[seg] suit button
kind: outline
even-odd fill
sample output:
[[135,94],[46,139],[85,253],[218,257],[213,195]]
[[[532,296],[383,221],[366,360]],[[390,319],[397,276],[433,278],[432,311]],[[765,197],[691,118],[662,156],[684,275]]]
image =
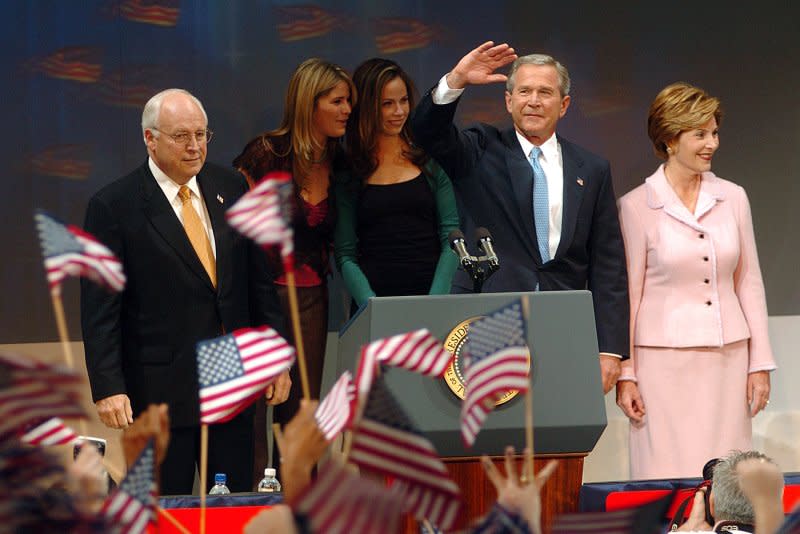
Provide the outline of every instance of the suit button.
[[706,301],[706,305],[709,306],[713,305],[712,304],[712,302],[710,301]]
[[704,278],[704,283],[707,284],[711,283],[710,282],[710,280],[706,278],[705,280]]
[[704,256],[703,259],[703,261],[707,261],[705,262],[709,261],[709,257],[708,256]]
[[699,238],[702,239],[704,239],[704,234],[700,233],[702,234],[699,234]]

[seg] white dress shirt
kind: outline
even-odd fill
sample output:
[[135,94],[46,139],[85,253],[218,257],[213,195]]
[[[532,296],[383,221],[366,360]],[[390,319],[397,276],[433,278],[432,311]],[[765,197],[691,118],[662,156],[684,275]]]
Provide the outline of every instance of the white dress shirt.
[[[148,163],[150,169],[155,179],[174,211],[179,221],[183,224],[182,217],[182,201],[178,194],[181,186],[176,183],[165,174],[150,157]],[[193,176],[185,185],[190,189],[192,204],[199,217],[209,239],[214,256],[216,259],[216,249],[214,236],[209,215],[197,183],[196,176]]]
[[[560,146],[555,133],[540,146],[541,152],[538,159],[546,177],[548,192],[549,214],[549,227],[548,244],[550,259],[554,258],[559,245],[562,223],[563,199],[563,163]],[[529,161],[534,145],[523,136],[519,131],[515,131],[518,140],[526,157]]]

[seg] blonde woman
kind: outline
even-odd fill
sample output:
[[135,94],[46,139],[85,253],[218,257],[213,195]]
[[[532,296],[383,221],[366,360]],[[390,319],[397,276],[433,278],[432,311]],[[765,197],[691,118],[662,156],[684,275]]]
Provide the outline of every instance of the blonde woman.
[[[340,66],[317,58],[311,58],[299,65],[291,78],[286,95],[283,120],[277,129],[263,133],[250,141],[233,163],[253,183],[269,172],[278,170],[291,172],[294,183],[294,194],[291,200],[292,222],[294,233],[295,274],[311,398],[319,398],[327,332],[328,299],[327,286],[329,258],[335,221],[333,206],[328,197],[334,169],[340,157],[339,137],[343,137],[356,93],[349,76]],[[282,424],[287,423],[298,409],[301,396],[300,380],[295,365],[291,374],[293,386],[288,401],[276,407],[276,420]],[[285,313],[289,318],[289,309],[285,275],[279,253],[268,255]]]

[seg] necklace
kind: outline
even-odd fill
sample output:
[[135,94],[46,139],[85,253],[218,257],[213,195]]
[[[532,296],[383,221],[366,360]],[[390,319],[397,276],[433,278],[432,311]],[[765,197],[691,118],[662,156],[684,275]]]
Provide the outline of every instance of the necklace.
[[319,159],[315,159],[312,153],[312,157],[309,158],[309,160],[313,165],[317,165],[322,163],[326,161],[327,155],[327,147],[325,147],[322,151],[320,156]]

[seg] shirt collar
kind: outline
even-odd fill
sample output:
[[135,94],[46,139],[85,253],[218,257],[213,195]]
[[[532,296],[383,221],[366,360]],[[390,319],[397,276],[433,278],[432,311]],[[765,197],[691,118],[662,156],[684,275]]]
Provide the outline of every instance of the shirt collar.
[[[661,164],[653,175],[647,178],[645,182],[648,186],[648,206],[653,209],[658,209],[662,208],[666,205],[682,205],[677,195],[667,181],[664,171],[664,164]],[[707,198],[709,202],[713,203],[725,200],[725,195],[720,186],[719,179],[712,172],[708,171],[702,173],[698,205],[701,197]]]
[[[173,202],[178,195],[181,186],[168,177],[158,166],[150,156],[148,159],[148,165],[157,183],[167,197],[170,202]],[[199,187],[195,175],[185,184],[198,198],[201,198]]]
[[[545,161],[558,161],[558,143],[556,134],[554,132],[540,147]],[[530,159],[531,151],[534,145],[523,136],[520,132],[515,129],[515,133],[526,158]]]

